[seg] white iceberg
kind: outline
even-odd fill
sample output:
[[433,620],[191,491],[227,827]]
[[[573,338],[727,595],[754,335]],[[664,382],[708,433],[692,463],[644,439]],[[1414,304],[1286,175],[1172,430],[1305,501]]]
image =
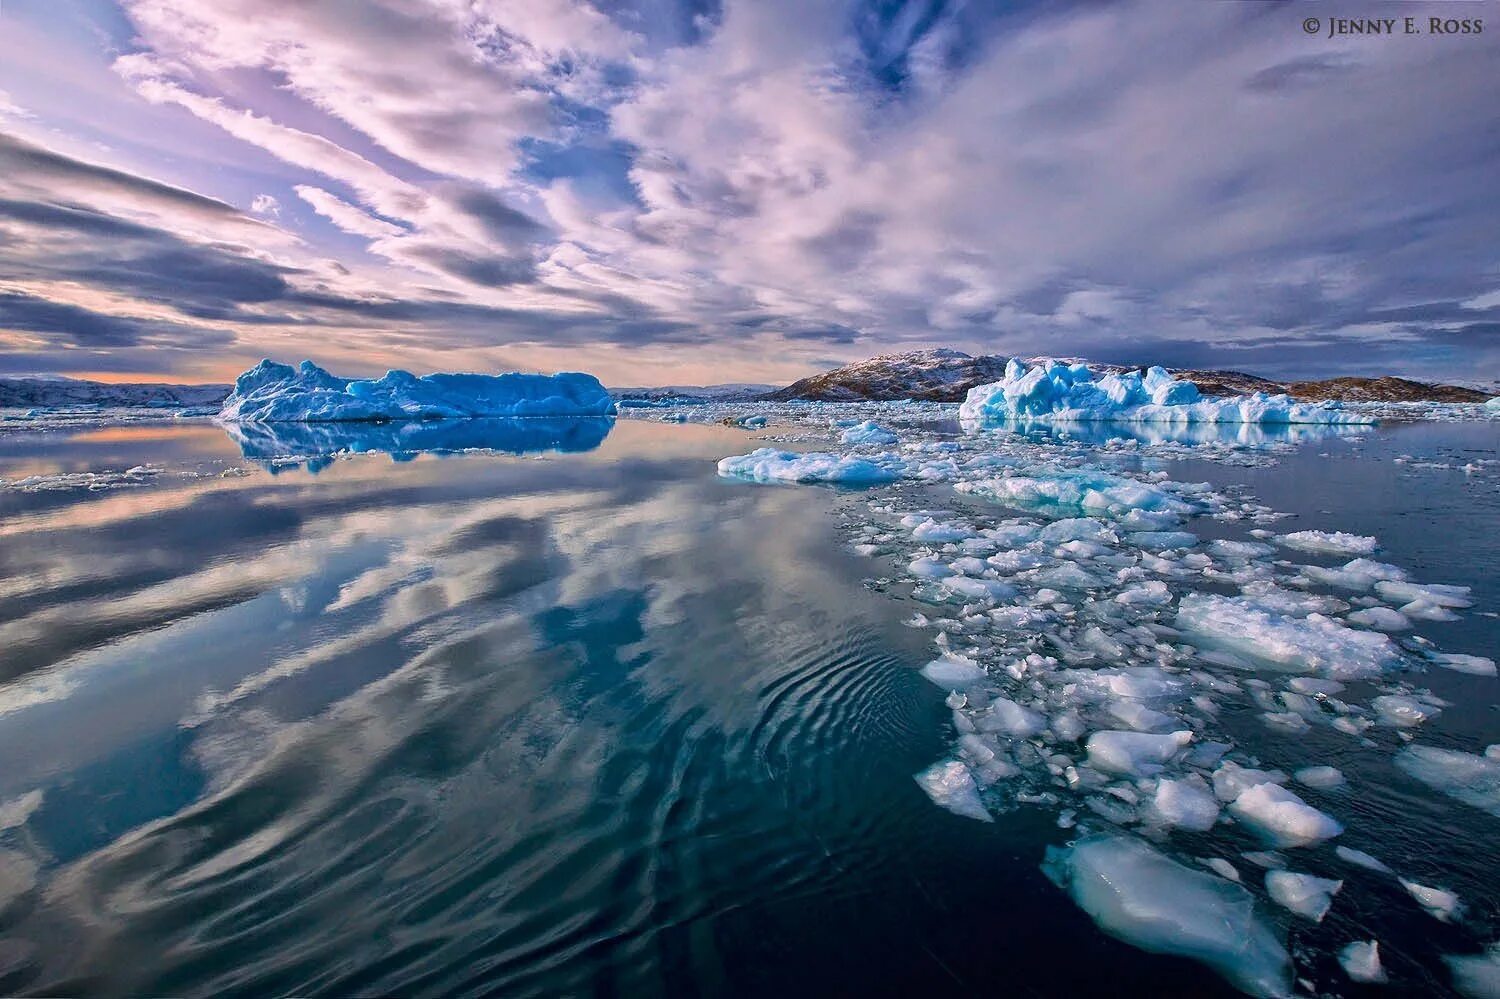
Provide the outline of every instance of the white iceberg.
[[1152,367],[1144,373],[1137,371],[1097,376],[1083,363],[1069,364],[1049,359],[1032,367],[1017,359],[1009,360],[1003,380],[972,388],[960,408],[960,418],[983,423],[1013,421],[1163,423],[1179,425],[1205,423],[1262,424],[1370,424],[1374,419],[1345,411],[1336,403],[1310,404],[1296,403],[1287,396],[1263,394],[1205,399],[1191,382],[1176,380],[1162,367]]
[[1207,964],[1243,992],[1259,996],[1279,996],[1291,993],[1291,961],[1283,943],[1258,919],[1251,895],[1237,883],[1180,865],[1136,838],[1104,835],[1082,840],[1064,849],[1049,847],[1043,871],[1108,934],[1148,952],[1189,957]]
[[872,460],[822,452],[797,453],[768,448],[760,448],[748,454],[723,458],[717,463],[718,474],[727,477],[738,477],[760,482],[779,482],[798,483],[823,482],[856,485],[890,482],[898,477],[896,472]]
[[592,375],[572,371],[546,375],[511,372],[502,374],[438,373],[419,377],[396,369],[374,380],[340,378],[306,360],[297,367],[264,360],[238,377],[233,391],[225,401],[218,418],[227,422],[325,422],[453,419],[481,417],[602,416],[615,414],[615,403],[603,385]]

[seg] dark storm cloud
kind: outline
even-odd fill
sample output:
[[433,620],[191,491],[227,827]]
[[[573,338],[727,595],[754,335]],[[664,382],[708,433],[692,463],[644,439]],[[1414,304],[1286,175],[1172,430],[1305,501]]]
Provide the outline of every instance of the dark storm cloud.
[[0,291],[0,327],[41,334],[48,343],[90,348],[133,347],[154,339],[170,337],[174,345],[200,348],[220,347],[233,341],[233,336],[225,331],[183,327],[178,324],[104,314],[71,304],[53,301],[21,293]]

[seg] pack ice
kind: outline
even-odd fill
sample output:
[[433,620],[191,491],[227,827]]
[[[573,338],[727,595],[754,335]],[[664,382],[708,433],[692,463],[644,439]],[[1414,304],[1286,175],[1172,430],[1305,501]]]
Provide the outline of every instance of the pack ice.
[[1043,870],[1107,933],[1144,951],[1192,958],[1204,962],[1247,994],[1263,996],[1289,995],[1291,983],[1290,958],[1284,946],[1257,917],[1251,895],[1240,885],[1177,863],[1137,838],[1104,834],[1087,838],[1062,849],[1049,846]]
[[296,367],[264,360],[239,376],[219,415],[225,422],[324,422],[449,419],[483,417],[602,416],[616,413],[614,401],[601,383],[592,375],[572,371],[546,375],[511,372],[500,374],[442,373],[420,376],[393,369],[377,380],[343,379],[306,360]]
[[1203,398],[1193,383],[1174,379],[1164,368],[1154,366],[1146,370],[1096,376],[1086,364],[1049,360],[1030,366],[1014,357],[1008,362],[1003,380],[971,389],[960,407],[960,419],[987,422],[1038,420],[1056,422],[1299,424],[1373,424],[1372,419],[1342,410],[1338,403],[1314,404],[1295,403],[1286,395],[1255,394],[1220,398]]

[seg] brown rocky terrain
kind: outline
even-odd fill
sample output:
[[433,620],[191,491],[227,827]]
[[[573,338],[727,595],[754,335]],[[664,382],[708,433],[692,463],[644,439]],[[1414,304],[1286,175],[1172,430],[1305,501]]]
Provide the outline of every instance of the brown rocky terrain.
[[[769,400],[854,401],[914,400],[948,402],[961,402],[971,388],[1001,379],[1008,358],[997,355],[972,356],[956,350],[935,349],[905,353],[882,355],[805,378],[762,397]],[[1232,370],[1169,369],[1176,377],[1193,382],[1207,397],[1259,392],[1288,394],[1300,401],[1414,402],[1486,402],[1487,393],[1458,386],[1426,383],[1397,377],[1349,377],[1283,382]],[[1123,365],[1090,364],[1098,372],[1131,370]]]

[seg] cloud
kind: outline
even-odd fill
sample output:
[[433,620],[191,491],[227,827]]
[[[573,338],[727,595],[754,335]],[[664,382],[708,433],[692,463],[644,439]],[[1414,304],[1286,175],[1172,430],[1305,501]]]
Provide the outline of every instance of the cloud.
[[[1493,357],[1484,329],[1500,270],[1490,239],[1500,220],[1491,187],[1500,114],[1488,98],[1498,42],[1485,34],[1439,46],[1398,38],[1346,44],[1306,35],[1285,6],[1145,2],[1004,7],[946,2],[887,4],[873,0],[592,3],[581,0],[370,0],[352,17],[345,5],[281,0],[120,0],[133,36],[112,64],[131,101],[219,132],[226,150],[254,151],[255,168],[203,170],[199,195],[115,164],[106,150],[93,165],[12,137],[0,142],[0,217],[14,241],[0,252],[24,293],[47,297],[61,281],[123,298],[110,307],[233,329],[238,344],[380,352],[380,363],[462,349],[473,365],[580,350],[575,366],[630,366],[614,348],[628,344],[642,368],[663,362],[720,370],[726,361],[793,376],[825,361],[911,346],[1118,356],[1146,343],[1168,356],[1277,367],[1377,364],[1460,373]],[[1371,349],[1378,338],[1412,347],[1408,355]]]

